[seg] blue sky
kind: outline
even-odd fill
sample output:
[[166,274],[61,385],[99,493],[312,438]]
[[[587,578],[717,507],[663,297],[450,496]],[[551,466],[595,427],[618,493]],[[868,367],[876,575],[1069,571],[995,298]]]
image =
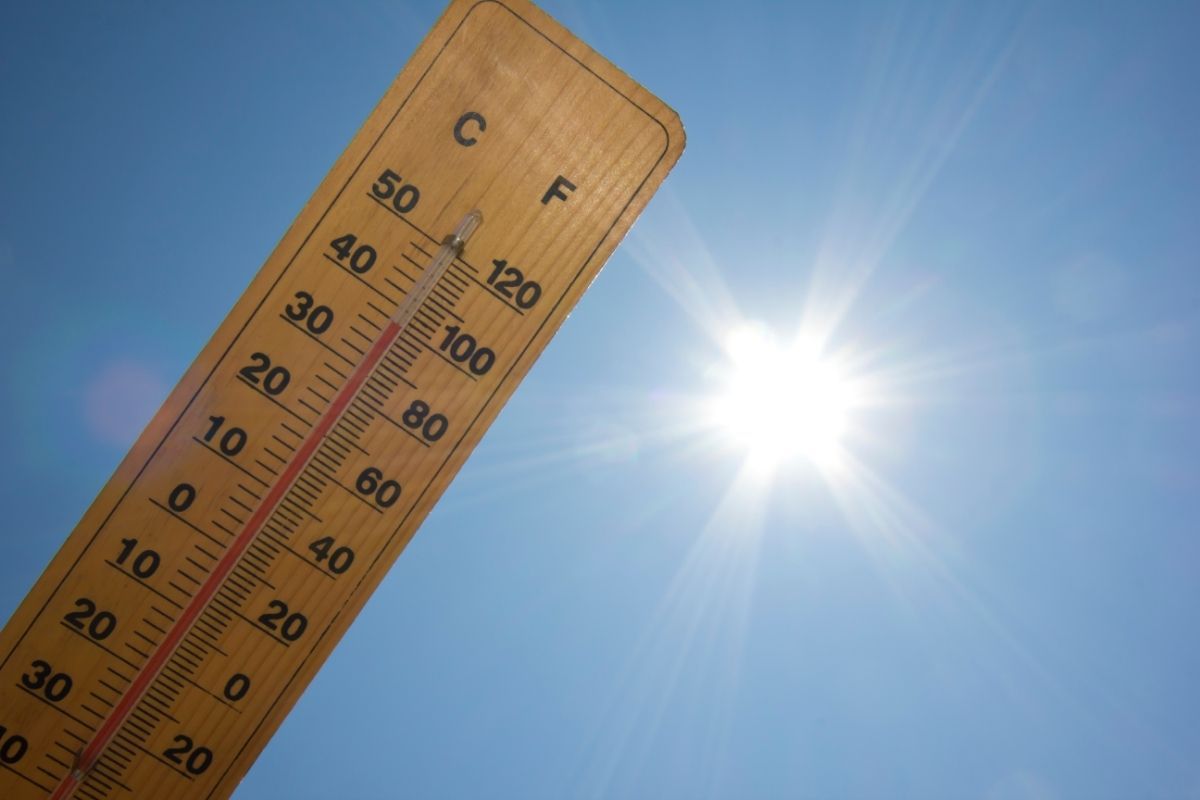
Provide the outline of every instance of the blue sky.
[[[545,2],[544,8],[679,111],[689,132],[685,156],[244,782],[236,797],[1009,798],[1200,797],[1197,609],[1200,605],[1200,183],[1199,11],[1189,3]],[[2,369],[0,618],[11,612],[442,9],[439,2],[357,4],[29,4],[5,11],[0,41],[0,269],[4,274]],[[751,320],[784,337],[817,324],[869,386],[844,443],[855,467],[833,475],[799,459],[767,476],[746,473],[743,450],[695,414],[695,401],[714,394],[728,331]]]

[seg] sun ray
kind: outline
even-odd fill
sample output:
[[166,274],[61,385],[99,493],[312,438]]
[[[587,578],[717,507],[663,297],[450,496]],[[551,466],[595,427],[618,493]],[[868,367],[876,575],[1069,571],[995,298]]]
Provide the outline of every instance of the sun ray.
[[642,631],[615,685],[592,741],[580,757],[580,795],[601,796],[624,794],[622,782],[635,780],[666,715],[674,712],[671,707],[703,685],[705,704],[698,713],[703,752],[690,754],[688,773],[676,777],[688,796],[710,796],[719,784],[741,672],[741,660],[764,525],[767,488],[746,465],[735,476],[691,546],[659,604]]

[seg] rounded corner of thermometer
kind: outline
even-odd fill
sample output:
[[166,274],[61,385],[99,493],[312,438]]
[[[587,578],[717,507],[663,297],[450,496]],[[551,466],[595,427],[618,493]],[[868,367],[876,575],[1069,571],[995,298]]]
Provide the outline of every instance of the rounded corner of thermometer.
[[669,106],[662,104],[661,110],[655,115],[655,120],[663,129],[666,139],[664,151],[664,157],[668,169],[677,161],[686,147],[687,138],[686,130],[681,117],[676,110]]

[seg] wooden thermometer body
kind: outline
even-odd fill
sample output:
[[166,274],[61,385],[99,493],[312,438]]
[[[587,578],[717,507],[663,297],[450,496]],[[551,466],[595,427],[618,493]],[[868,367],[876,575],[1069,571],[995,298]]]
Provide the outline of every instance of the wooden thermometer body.
[[[228,797],[678,157],[685,140],[676,114],[525,0],[455,0],[437,23],[0,634],[0,796],[6,800],[53,797],[221,798]],[[483,221],[441,273],[429,272],[448,235],[477,209]]]

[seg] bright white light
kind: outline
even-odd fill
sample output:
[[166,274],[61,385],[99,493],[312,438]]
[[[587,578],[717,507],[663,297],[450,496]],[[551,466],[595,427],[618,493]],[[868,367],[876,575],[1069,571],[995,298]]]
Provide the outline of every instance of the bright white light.
[[723,386],[711,409],[714,424],[721,429],[758,464],[772,467],[795,456],[801,456],[822,470],[836,465],[849,423],[850,414],[857,400],[850,381],[833,359],[822,355],[817,348],[802,340],[786,347],[759,328],[747,327],[734,332],[727,341],[726,350],[729,362],[723,374]]

